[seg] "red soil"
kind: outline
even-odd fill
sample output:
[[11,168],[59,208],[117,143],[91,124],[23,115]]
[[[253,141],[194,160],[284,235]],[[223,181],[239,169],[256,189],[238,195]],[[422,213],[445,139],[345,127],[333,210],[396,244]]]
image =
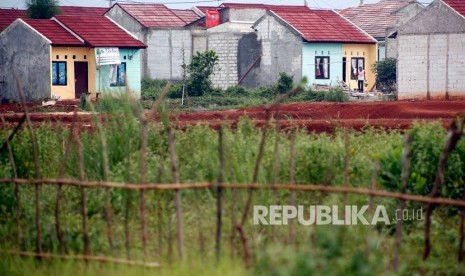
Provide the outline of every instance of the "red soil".
[[[293,125],[312,131],[323,132],[330,132],[340,125],[360,130],[368,125],[386,129],[404,129],[409,127],[413,121],[421,119],[428,120],[441,120],[444,126],[449,125],[452,119],[459,113],[465,110],[465,101],[422,101],[418,102],[401,101],[395,102],[355,103],[293,103],[280,106],[278,114],[276,109],[272,112],[275,118],[279,115],[281,127],[286,128]],[[212,127],[216,128],[223,123],[228,123],[234,127],[241,116],[249,116],[259,127],[265,123],[265,107],[255,107],[243,109],[220,111],[184,112],[173,115],[173,119],[177,122],[179,127],[196,124],[207,124]],[[31,112],[31,122],[42,122],[46,121],[57,122],[67,125],[73,120],[73,113],[49,113]],[[0,106],[0,112],[8,122],[18,122],[23,114],[15,112],[21,111],[20,106],[8,110],[8,106]],[[91,124],[91,114],[79,114],[79,121],[83,124]],[[68,107],[64,102],[59,103],[64,106],[60,110],[65,111],[75,110],[76,102],[71,102]]]

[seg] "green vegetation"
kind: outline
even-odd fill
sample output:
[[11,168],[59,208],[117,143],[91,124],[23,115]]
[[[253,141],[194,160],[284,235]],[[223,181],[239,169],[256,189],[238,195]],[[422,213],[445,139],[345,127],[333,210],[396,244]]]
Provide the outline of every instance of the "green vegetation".
[[213,90],[212,83],[210,77],[214,72],[214,70],[218,63],[219,59],[218,55],[212,50],[208,50],[202,53],[197,52],[192,58],[192,60],[190,64],[186,66],[188,77],[186,85],[187,90],[189,95],[196,96],[201,96],[212,91]]
[[[189,190],[182,193],[186,261],[180,263],[176,257],[176,221],[174,213],[173,191],[146,191],[145,196],[149,234],[147,260],[160,262],[164,267],[161,272],[168,275],[179,275],[184,273],[212,275],[232,270],[238,274],[281,275],[341,274],[356,275],[382,274],[389,270],[393,247],[395,225],[357,226],[296,226],[296,247],[287,247],[289,226],[257,226],[248,221],[245,228],[254,260],[253,267],[247,270],[240,261],[242,250],[239,238],[233,227],[244,209],[247,190],[224,190],[222,261],[217,267],[214,256],[214,235],[216,227],[216,193],[210,190]],[[102,102],[108,115],[102,124],[108,147],[103,149],[98,129],[80,130],[83,147],[86,179],[98,181],[104,179],[103,156],[108,155],[110,173],[108,181],[138,183],[140,175],[141,125],[135,115],[139,112],[127,101],[106,99]],[[450,252],[457,252],[459,237],[458,208],[440,207],[435,210],[432,227],[433,252],[427,262],[421,261],[424,221],[409,221],[404,224],[404,233],[400,261],[400,274],[414,274],[425,268],[433,274],[464,274],[464,266],[459,266]],[[383,189],[399,191],[402,164],[403,134],[396,131],[388,132],[367,128],[362,132],[347,131],[350,145],[350,186],[370,188],[376,159],[380,161],[379,182]],[[98,189],[87,189],[87,215],[92,254],[125,257],[125,203],[129,201],[129,214],[128,218],[132,259],[142,260],[138,192],[111,189],[115,246],[115,254],[111,253],[105,234],[105,192]],[[345,145],[346,130],[338,130],[333,134],[314,134],[297,129],[295,145],[296,184],[325,184],[332,186],[342,186],[344,181]],[[198,125],[175,131],[175,146],[178,157],[180,176],[182,183],[215,182],[218,176],[218,133],[205,126]],[[434,179],[435,168],[445,140],[445,132],[439,123],[416,123],[408,132],[412,137],[412,163],[408,192],[414,194],[427,194]],[[235,129],[224,126],[225,183],[251,183],[262,130],[255,128],[250,120],[243,118]],[[1,256],[0,275],[25,274],[32,270],[44,275],[63,270],[70,273],[87,274],[117,273],[138,274],[140,270],[132,268],[92,265],[88,267],[81,263],[54,261],[40,263],[30,260]],[[289,183],[290,141],[287,132],[277,132],[272,125],[267,136],[257,182],[266,185],[274,182],[275,177],[282,183]],[[70,129],[44,124],[34,130],[38,143],[42,178],[57,178]],[[162,124],[149,124],[148,135],[147,182],[160,183],[172,183],[166,126]],[[79,188],[64,187],[60,214],[67,254],[79,254],[83,253]],[[0,185],[0,243],[3,248],[16,248],[15,201],[13,185]],[[41,189],[41,203],[42,246],[45,252],[58,252],[54,221],[56,186],[44,185]],[[465,162],[465,141],[461,141],[451,157],[447,166],[443,196],[453,198],[463,198]],[[35,233],[34,187],[24,185],[19,188],[22,205],[22,250],[34,251]],[[11,142],[18,177],[33,178],[34,168],[30,135],[22,129]],[[343,195],[332,194],[325,196],[318,192],[296,192],[296,204],[307,206],[318,203],[342,206]],[[265,205],[286,204],[289,200],[289,191],[263,191],[255,191],[253,204]],[[65,168],[65,178],[79,179],[77,147],[72,146]],[[0,156],[0,178],[13,177],[12,165],[3,151]],[[393,217],[398,204],[396,200],[375,198],[374,203],[386,206],[389,216]],[[350,195],[347,200],[352,206],[368,204],[370,197]],[[275,141],[279,137],[279,169],[275,175]],[[228,92],[238,95],[246,93],[243,88],[235,88]],[[425,208],[424,204],[408,203],[407,208]],[[8,134],[3,128],[0,134],[2,139]]]
[[382,61],[376,62],[378,63],[373,64],[372,69],[373,72],[376,76],[376,84],[386,89],[389,93],[395,90],[396,78],[396,72],[397,60],[393,58],[387,58]]
[[[171,108],[180,109],[202,110],[240,108],[263,105],[274,101],[276,96],[290,90],[293,86],[292,82],[288,81],[293,79],[282,72],[281,77],[276,85],[256,88],[257,89],[248,89],[242,86],[234,86],[225,90],[213,89],[211,91],[200,96],[193,96],[188,93],[184,106],[180,106],[182,94],[182,84],[172,84],[169,92],[167,96]],[[285,101],[288,102],[319,102],[323,101],[336,102],[348,102],[348,96],[339,88],[334,88],[327,92],[321,91],[313,91],[310,87],[306,87],[298,93]],[[168,83],[166,80],[155,80],[145,77],[142,81],[142,92],[141,99],[145,107],[150,108],[153,101],[157,99]]]
[[58,1],[56,0],[28,0],[26,1],[27,11],[28,17],[35,19],[49,19],[58,14],[59,14],[60,11],[58,7]]

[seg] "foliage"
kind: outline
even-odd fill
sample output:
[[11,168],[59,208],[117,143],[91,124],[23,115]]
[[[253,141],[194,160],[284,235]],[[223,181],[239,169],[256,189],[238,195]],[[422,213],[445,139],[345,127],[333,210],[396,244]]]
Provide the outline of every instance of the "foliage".
[[[352,275],[381,274],[389,268],[389,251],[393,243],[392,227],[296,227],[297,250],[280,247],[272,248],[272,244],[287,244],[288,227],[253,226],[248,224],[246,230],[257,261],[253,269],[254,274],[279,275],[317,274],[339,275],[346,271]],[[354,187],[371,188],[375,161],[379,159],[381,164],[379,183],[390,190],[399,190],[403,134],[395,131],[389,132],[367,128],[362,132],[338,130],[330,135],[296,131],[295,150],[295,179],[298,184],[329,182],[328,186],[340,186],[344,184],[345,139],[347,133],[350,146],[350,168],[349,183]],[[103,180],[103,156],[107,153],[110,172],[109,181],[137,183],[140,177],[141,137],[141,124],[136,117],[136,111],[142,111],[141,106],[129,104],[122,95],[119,101],[108,97],[99,102],[107,113],[101,121],[108,147],[103,149],[98,129],[80,129],[85,167],[85,178],[91,181]],[[423,222],[405,224],[401,256],[402,274],[409,275],[424,267],[437,274],[457,275],[464,272],[450,255],[458,246],[457,230],[460,222],[450,208],[438,208],[433,217],[432,237],[435,242],[430,260],[426,264],[421,262]],[[87,215],[90,232],[92,253],[96,255],[124,256],[125,199],[130,199],[128,224],[131,235],[132,259],[142,259],[143,251],[140,245],[140,217],[137,192],[112,189],[110,194],[114,220],[115,252],[111,251],[105,238],[105,193],[98,189],[86,189]],[[197,125],[174,131],[181,182],[186,183],[216,182],[218,175],[218,133],[207,126]],[[206,270],[214,268],[213,239],[216,222],[216,197],[212,190],[194,191],[182,192],[184,214],[186,259],[202,254],[202,263]],[[251,183],[262,131],[246,118],[242,118],[234,128],[224,126],[224,183]],[[445,133],[438,124],[418,124],[408,130],[412,137],[412,171],[409,186],[409,194],[424,194],[433,180],[438,157],[444,145]],[[150,230],[147,259],[159,261],[171,269],[170,264],[174,237],[175,221],[172,192],[146,191],[147,225]],[[33,128],[39,147],[39,156],[42,177],[56,179],[61,165],[65,165],[65,178],[79,179],[77,145],[71,145],[67,163],[62,162],[70,128],[47,124]],[[266,137],[262,162],[259,167],[258,184],[267,185],[274,182],[289,183],[289,134],[277,131],[272,125]],[[172,183],[171,168],[165,124],[150,123],[148,127],[148,147],[146,181],[152,183]],[[71,254],[83,253],[79,189],[75,187],[64,187],[60,213],[67,250]],[[41,188],[41,220],[44,252],[58,252],[54,223],[54,209],[56,197],[56,187],[44,184]],[[15,248],[15,199],[12,195],[12,187],[5,184],[0,191],[0,239],[6,248]],[[33,251],[36,243],[34,193],[34,186],[21,185],[23,250]],[[32,178],[35,173],[29,132],[23,129],[17,133],[11,144],[19,178]],[[444,196],[461,198],[463,191],[465,144],[461,141],[447,166]],[[224,190],[225,217],[223,229],[234,229],[232,216],[240,217],[247,195],[245,190]],[[297,204],[307,206],[319,202],[330,205],[341,205],[341,195],[322,196],[316,192],[295,193]],[[289,191],[255,191],[253,204],[268,205],[289,202]],[[3,151],[0,155],[0,178],[12,177],[12,165]],[[10,275],[13,268],[22,271],[33,266],[12,266],[10,260],[0,260],[0,274]],[[230,246],[230,236],[224,234],[222,256],[227,256],[230,250],[240,250],[237,240]],[[347,196],[351,205],[366,205],[369,198],[364,196]],[[397,206],[398,200],[375,198],[375,204]],[[278,139],[279,169],[275,169],[275,143]],[[8,132],[1,128],[0,139],[4,139]],[[203,240],[205,250],[200,252],[199,245]],[[37,264],[41,270],[48,266]]]
[[278,92],[282,94],[287,92],[292,89],[293,85],[293,76],[290,76],[284,72],[280,72],[279,75],[278,83],[277,84],[277,88]]
[[396,83],[396,59],[392,58],[387,58],[382,61],[378,61],[378,62],[372,65],[372,70],[373,72],[376,76],[376,83],[387,88],[389,93],[390,92],[391,92]]
[[60,13],[57,0],[27,0],[26,4],[28,17],[35,19],[48,19]]
[[201,96],[207,93],[212,91],[212,85],[210,77],[214,72],[214,70],[218,63],[219,59],[218,55],[212,50],[208,50],[202,53],[198,52],[193,56],[190,64],[186,66],[187,71],[188,75],[187,84],[187,89],[190,96]]
[[[142,78],[141,91],[141,100],[157,100],[163,91],[169,83],[167,80],[156,80],[146,77]],[[170,89],[167,95],[168,98],[176,99],[182,97],[182,93],[183,85],[179,83],[171,84]]]

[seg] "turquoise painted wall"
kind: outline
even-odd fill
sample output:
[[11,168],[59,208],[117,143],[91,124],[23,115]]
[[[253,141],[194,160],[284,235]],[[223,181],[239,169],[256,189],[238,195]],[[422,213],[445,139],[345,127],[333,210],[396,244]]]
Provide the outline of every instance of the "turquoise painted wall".
[[[342,73],[343,69],[342,60],[343,56],[341,43],[303,43],[302,63],[303,71],[303,77],[307,77],[308,81],[308,85],[318,84],[325,85],[337,85],[337,81],[342,81]],[[316,79],[315,74],[315,56],[330,56],[330,70],[329,79]]]
[[[126,64],[126,86],[110,86],[110,65],[104,65],[99,67],[101,68],[96,70],[96,89],[102,93],[111,93],[126,92],[126,87],[128,87],[131,92],[133,92],[136,97],[140,97],[141,91],[141,72],[140,51],[139,49],[135,49],[119,48],[121,62]],[[129,58],[132,54],[132,59]]]

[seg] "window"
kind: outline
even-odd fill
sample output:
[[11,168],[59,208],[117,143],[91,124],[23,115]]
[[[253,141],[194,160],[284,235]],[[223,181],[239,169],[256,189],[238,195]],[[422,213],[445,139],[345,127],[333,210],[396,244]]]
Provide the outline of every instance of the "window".
[[319,56],[315,57],[315,78],[318,79],[329,79],[330,77],[330,57],[326,56]]
[[127,63],[123,62],[119,65],[110,65],[110,86],[125,86],[126,82],[126,64]]
[[352,80],[356,80],[357,79],[356,75],[359,67],[361,67],[364,71],[365,69],[365,58],[352,58],[351,61],[351,78]]
[[67,84],[67,63],[65,62],[52,62],[52,84],[55,85],[59,85],[66,86]]

